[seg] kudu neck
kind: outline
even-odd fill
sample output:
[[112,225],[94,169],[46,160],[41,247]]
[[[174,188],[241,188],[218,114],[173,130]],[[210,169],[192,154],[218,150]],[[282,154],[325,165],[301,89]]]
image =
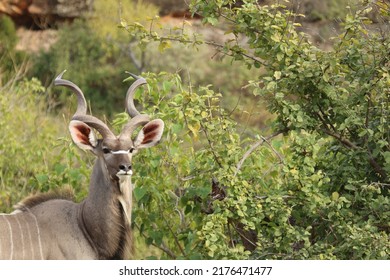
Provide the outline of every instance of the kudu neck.
[[89,193],[89,197],[93,197],[95,196],[102,197],[111,196],[115,194],[115,189],[117,182],[113,177],[111,178],[103,158],[98,157],[94,164],[90,180]]
[[121,205],[120,199],[121,195],[119,181],[110,177],[108,171],[102,158],[98,158],[95,163],[91,176],[89,192],[88,196],[81,205],[82,211],[81,218],[85,233],[89,239],[91,244],[98,252],[100,258],[113,258],[121,250],[122,244],[126,234],[124,231],[131,229],[123,224],[127,224],[126,218],[126,214]]

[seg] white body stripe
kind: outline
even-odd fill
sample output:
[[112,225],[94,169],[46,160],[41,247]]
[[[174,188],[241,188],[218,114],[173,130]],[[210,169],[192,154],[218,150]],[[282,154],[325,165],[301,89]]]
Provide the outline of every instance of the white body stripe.
[[[30,227],[27,225],[27,228],[30,245],[31,251],[31,258],[33,258],[34,254],[33,243],[31,234]],[[27,224],[27,222],[25,223]]]
[[22,259],[25,259],[25,245],[24,241],[25,241],[24,239],[23,230],[19,220],[18,215],[15,215],[15,218],[17,222],[19,229],[19,231],[21,236],[22,250]]
[[2,232],[2,236],[0,236],[0,259],[43,259],[43,250],[41,237],[41,233],[38,221],[35,215],[27,208],[24,209],[28,210],[23,214],[0,214],[1,225],[0,232]]
[[38,245],[39,247],[40,259],[43,260],[43,253],[41,240],[40,231],[39,225],[37,219],[34,214],[29,210],[31,209],[26,208],[30,214],[33,218],[35,222],[37,230]]
[[10,238],[9,237],[10,243],[10,255],[9,259],[12,260],[13,258],[13,252],[14,248],[13,239],[12,228],[10,223],[6,217],[4,216],[6,215],[2,215],[2,216],[6,222],[8,226]]

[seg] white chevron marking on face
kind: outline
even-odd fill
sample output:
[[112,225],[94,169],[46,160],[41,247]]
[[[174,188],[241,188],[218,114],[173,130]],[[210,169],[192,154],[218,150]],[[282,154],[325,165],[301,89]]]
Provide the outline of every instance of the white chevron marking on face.
[[111,151],[111,154],[129,154],[130,152],[130,150],[120,150],[116,151]]

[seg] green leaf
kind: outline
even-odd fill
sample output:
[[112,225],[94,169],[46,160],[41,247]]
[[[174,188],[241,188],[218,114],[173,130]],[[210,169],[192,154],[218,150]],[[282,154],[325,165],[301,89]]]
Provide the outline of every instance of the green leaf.
[[49,178],[48,175],[44,174],[39,174],[35,176],[35,177],[39,183],[39,184],[43,184],[47,182],[48,182]]
[[135,199],[138,201],[139,201],[144,197],[147,192],[147,188],[143,187],[136,187],[133,191]]
[[218,19],[213,17],[207,17],[206,20],[207,22],[214,26],[218,23]]
[[166,40],[162,40],[164,41],[161,41],[158,47],[158,49],[161,53],[165,51],[166,49],[171,48],[171,42]]
[[274,74],[275,79],[278,80],[281,78],[282,74],[280,71],[275,71]]
[[120,24],[121,26],[125,28],[128,26],[127,22],[123,19],[121,17]]
[[272,91],[276,89],[277,85],[278,84],[274,81],[272,81],[268,83],[266,87],[268,91],[269,90]]

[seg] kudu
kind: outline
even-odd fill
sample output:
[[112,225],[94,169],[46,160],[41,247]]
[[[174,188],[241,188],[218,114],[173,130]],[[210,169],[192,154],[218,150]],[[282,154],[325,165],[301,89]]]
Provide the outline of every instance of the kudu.
[[[87,104],[81,89],[71,81],[61,79],[65,71],[55,79],[54,84],[70,88],[77,96],[78,104],[77,109],[69,125],[70,134],[75,144],[82,149],[91,151],[97,158],[95,162],[90,180],[89,193],[85,200],[79,203],[49,194],[40,194],[27,198],[18,204],[14,213],[0,215],[0,259],[122,259],[130,257],[132,244],[131,236],[132,187],[131,183],[132,167],[132,157],[139,149],[151,147],[158,143],[163,133],[164,125],[163,120],[157,119],[151,121],[147,115],[141,114],[135,109],[133,98],[136,88],[146,83],[145,79],[132,75],[137,79],[127,91],[126,100],[126,109],[131,118],[118,137],[114,135],[105,123],[93,116],[87,114]],[[143,125],[136,138],[132,141],[132,135],[136,128]],[[103,137],[99,140],[94,133],[94,128]]]

